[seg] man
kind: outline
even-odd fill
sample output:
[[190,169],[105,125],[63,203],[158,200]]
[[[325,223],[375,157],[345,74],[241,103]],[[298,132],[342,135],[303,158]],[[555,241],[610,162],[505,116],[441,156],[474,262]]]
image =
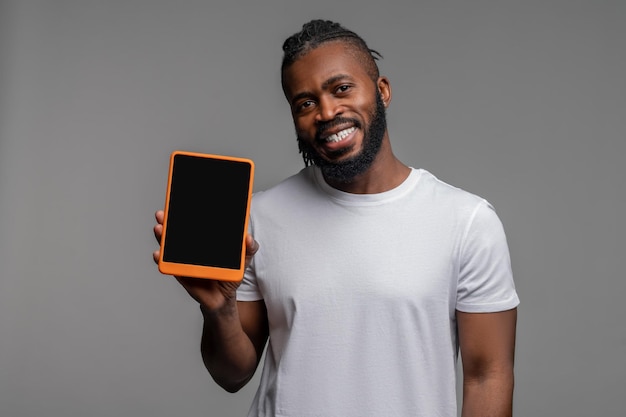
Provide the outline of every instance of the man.
[[[288,38],[283,47],[282,86],[293,116],[299,146],[308,167],[275,187],[254,194],[247,247],[248,268],[241,284],[178,277],[191,296],[199,302],[204,318],[202,349],[203,361],[217,383],[229,391],[237,391],[253,376],[269,338],[261,382],[248,416],[341,417],[456,416],[455,363],[459,346],[463,362],[463,417],[504,417],[512,414],[513,368],[517,298],[511,275],[508,251],[502,227],[489,202],[439,181],[427,171],[408,167],[392,154],[384,113],[391,100],[390,80],[378,74],[376,55],[358,35],[333,22],[317,20],[304,24],[302,31]],[[162,230],[163,212],[158,211],[155,232],[158,240]]]

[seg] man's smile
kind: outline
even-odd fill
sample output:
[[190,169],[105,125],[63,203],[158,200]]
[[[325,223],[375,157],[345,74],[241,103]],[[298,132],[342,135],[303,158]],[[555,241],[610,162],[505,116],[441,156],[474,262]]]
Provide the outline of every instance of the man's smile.
[[342,130],[334,134],[332,134],[324,139],[327,142],[340,142],[356,130],[356,127],[352,126],[352,127],[345,129]]
[[339,127],[340,130],[334,129],[327,130],[317,136],[316,147],[330,160],[335,160],[348,154],[355,148],[357,140],[357,135],[360,130],[357,126],[352,125],[347,127]]

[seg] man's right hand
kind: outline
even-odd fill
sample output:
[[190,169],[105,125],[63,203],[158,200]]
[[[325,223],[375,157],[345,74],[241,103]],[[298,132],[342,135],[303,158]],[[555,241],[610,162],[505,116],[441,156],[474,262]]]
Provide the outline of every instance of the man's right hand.
[[[208,279],[192,278],[175,276],[178,281],[195,300],[199,302],[205,311],[218,311],[228,304],[233,304],[236,300],[236,291],[241,282],[220,281]],[[245,266],[248,267],[259,246],[252,236],[246,235],[246,255]],[[155,214],[157,224],[154,227],[154,234],[157,241],[160,245],[163,229],[164,210],[159,210]],[[160,254],[160,249],[153,252],[153,259],[157,264]]]

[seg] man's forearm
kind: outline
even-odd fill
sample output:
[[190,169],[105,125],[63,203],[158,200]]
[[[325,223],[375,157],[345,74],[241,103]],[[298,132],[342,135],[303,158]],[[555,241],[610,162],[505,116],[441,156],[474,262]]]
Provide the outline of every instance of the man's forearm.
[[253,344],[242,328],[237,311],[236,303],[230,303],[218,312],[201,309],[204,319],[201,347],[202,357],[205,365],[215,381],[228,392],[236,392],[246,384],[255,372],[258,360],[256,351]]
[[482,377],[473,378],[469,377],[464,379],[463,390],[463,400],[462,417],[512,417],[512,406],[514,379],[513,371],[505,373]]

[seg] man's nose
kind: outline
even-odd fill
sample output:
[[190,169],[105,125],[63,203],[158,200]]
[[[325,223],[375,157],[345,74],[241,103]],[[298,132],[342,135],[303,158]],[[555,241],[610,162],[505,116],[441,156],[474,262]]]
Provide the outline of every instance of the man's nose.
[[319,100],[319,104],[317,118],[318,121],[329,121],[334,119],[338,115],[342,112],[340,104],[338,100],[332,97],[324,97]]

